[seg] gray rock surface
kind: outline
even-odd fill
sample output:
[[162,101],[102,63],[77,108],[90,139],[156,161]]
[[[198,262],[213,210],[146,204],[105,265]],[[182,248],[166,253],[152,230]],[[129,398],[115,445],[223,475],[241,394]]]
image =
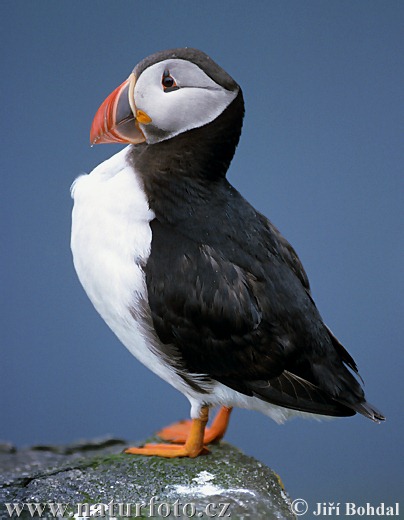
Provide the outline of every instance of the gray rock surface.
[[[23,508],[19,518],[39,517],[37,508],[32,516],[27,504],[43,504],[42,518],[86,518],[90,517],[123,518],[178,518],[286,519],[295,518],[290,509],[290,502],[276,473],[258,461],[243,454],[239,450],[224,442],[210,446],[210,454],[193,459],[164,459],[123,454],[122,450],[128,443],[115,439],[106,439],[61,446],[41,446],[17,450],[9,444],[0,445],[0,518],[11,518],[5,504],[17,504]],[[13,517],[18,517],[15,510]]]

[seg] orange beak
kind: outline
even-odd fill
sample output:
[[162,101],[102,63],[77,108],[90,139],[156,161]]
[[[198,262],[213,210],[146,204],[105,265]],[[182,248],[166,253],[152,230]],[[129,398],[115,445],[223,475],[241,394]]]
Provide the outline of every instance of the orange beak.
[[90,134],[90,141],[92,145],[104,143],[128,143],[137,144],[145,141],[145,137],[139,126],[139,123],[147,124],[152,121],[144,112],[136,110],[133,97],[136,78],[132,73],[126,81],[125,81],[108,96],[98,109],[92,123]]

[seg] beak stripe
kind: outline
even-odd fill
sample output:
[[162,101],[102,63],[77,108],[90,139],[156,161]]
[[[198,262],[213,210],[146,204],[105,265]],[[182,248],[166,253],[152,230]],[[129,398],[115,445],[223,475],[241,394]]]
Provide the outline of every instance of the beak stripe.
[[[134,104],[133,93],[135,78],[132,73],[131,76],[118,87],[106,98],[97,111],[93,121],[90,133],[90,141],[92,145],[104,143],[130,143],[137,144],[145,141],[145,138],[135,119],[136,107],[133,111]],[[147,114],[143,113],[143,121],[151,120]]]

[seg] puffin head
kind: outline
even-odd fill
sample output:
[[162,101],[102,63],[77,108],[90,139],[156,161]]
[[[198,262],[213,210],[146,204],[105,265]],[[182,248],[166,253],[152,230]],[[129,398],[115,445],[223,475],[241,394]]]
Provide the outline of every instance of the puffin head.
[[108,96],[98,109],[93,121],[90,134],[91,144],[110,143],[155,144],[172,138],[187,131],[207,125],[219,117],[241,92],[240,87],[229,75],[203,52],[189,47],[158,52],[142,60],[135,68],[128,78]]

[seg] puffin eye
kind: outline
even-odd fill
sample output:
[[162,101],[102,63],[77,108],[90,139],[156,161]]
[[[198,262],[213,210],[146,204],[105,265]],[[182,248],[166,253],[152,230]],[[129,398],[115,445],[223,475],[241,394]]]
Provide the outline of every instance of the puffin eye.
[[176,83],[175,79],[171,76],[169,71],[165,70],[163,74],[162,81],[162,85],[165,93],[166,92],[170,92],[178,89],[179,88]]

